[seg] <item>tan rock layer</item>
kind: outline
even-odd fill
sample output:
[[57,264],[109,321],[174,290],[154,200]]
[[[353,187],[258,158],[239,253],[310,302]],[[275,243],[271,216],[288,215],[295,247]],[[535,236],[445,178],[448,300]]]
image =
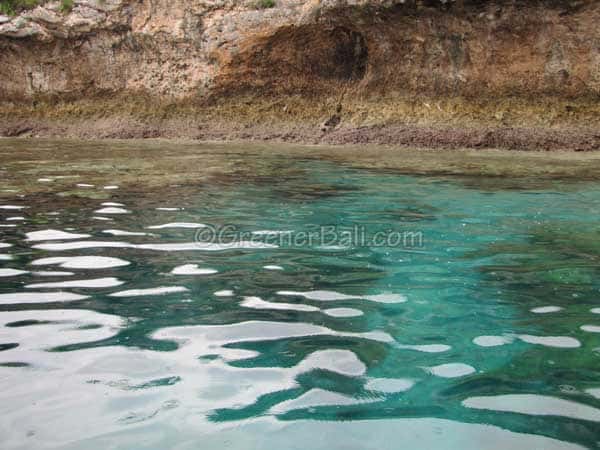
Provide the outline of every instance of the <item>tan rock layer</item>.
[[139,0],[79,0],[70,14],[60,14],[57,2],[44,5],[0,25],[0,100],[25,99],[48,96],[70,99],[143,92],[153,97],[172,99],[222,97],[236,94],[321,96],[325,93],[335,96],[374,96],[388,98],[411,95],[479,96],[548,95],[566,98],[600,96],[600,1],[579,1],[576,7],[569,7],[570,2],[522,2],[496,1],[463,9],[416,6],[414,1],[398,4],[376,0],[357,2],[338,0],[277,0],[274,8],[260,9],[254,1],[226,0]]

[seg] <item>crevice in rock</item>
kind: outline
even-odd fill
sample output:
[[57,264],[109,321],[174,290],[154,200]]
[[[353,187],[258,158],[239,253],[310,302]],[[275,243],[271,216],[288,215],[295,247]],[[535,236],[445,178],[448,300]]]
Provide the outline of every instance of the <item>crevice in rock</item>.
[[248,90],[266,89],[271,91],[300,92],[315,92],[332,86],[358,82],[364,78],[367,71],[369,55],[367,40],[362,33],[344,26],[332,26],[327,28],[318,24],[282,27],[269,36],[246,42],[240,52],[226,64],[215,85],[230,93]]

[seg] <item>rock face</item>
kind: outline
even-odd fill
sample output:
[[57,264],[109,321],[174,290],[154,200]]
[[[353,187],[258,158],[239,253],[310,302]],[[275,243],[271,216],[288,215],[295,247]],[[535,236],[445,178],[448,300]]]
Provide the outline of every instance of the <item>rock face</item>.
[[51,95],[74,99],[86,97],[144,92],[150,96],[171,99],[257,94],[316,95],[333,92],[350,92],[387,96],[418,94],[478,96],[553,95],[564,97],[598,96],[600,90],[600,1],[579,1],[576,7],[566,7],[561,1],[535,2],[530,6],[500,0],[454,10],[385,0],[277,0],[274,8],[261,9],[253,0],[77,0],[70,14],[60,13],[58,3],[48,3],[10,20],[0,16],[0,100],[19,100]]

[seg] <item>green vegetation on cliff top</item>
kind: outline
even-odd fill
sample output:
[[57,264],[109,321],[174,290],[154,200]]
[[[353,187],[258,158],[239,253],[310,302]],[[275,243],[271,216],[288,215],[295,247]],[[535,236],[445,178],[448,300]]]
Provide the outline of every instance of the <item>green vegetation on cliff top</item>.
[[[16,14],[25,10],[32,9],[41,4],[46,3],[46,0],[0,0],[0,14],[11,16],[16,15]],[[60,11],[64,13],[70,12],[74,4],[74,0],[60,0]]]
[[33,8],[42,2],[39,0],[0,0],[0,14],[9,15],[13,15],[20,11]]

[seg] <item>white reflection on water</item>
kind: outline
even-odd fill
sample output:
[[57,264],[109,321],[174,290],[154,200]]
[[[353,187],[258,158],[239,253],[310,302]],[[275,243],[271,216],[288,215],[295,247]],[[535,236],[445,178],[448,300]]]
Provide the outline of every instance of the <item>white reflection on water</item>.
[[511,336],[479,336],[473,339],[473,343],[479,346],[484,347],[491,347],[500,346],[511,343],[515,339]]
[[331,308],[323,310],[325,314],[332,317],[343,318],[348,318],[362,316],[364,313],[360,310],[353,308],[345,308],[339,307],[341,308]]
[[169,223],[158,225],[148,226],[147,229],[160,229],[179,228],[190,229],[205,228],[207,225],[199,223],[181,222],[177,222],[173,223]]
[[234,295],[234,292],[231,290],[220,290],[213,293],[213,295],[217,297],[229,297]]
[[359,295],[349,295],[333,291],[319,290],[303,292],[282,290],[277,292],[278,295],[287,296],[301,296],[311,300],[324,301],[336,301],[343,300],[362,299],[382,303],[403,303],[407,301],[407,298],[401,294],[393,294],[385,293],[373,295],[357,296]]
[[584,404],[549,396],[529,394],[511,394],[504,395],[481,397],[472,397],[465,400],[461,403],[466,407],[471,408],[492,410],[496,411],[513,412],[523,414],[545,416],[559,416],[591,421],[600,422],[600,410]]
[[116,292],[109,295],[112,297],[130,297],[143,296],[160,295],[164,295],[182,292],[186,292],[189,290],[182,286],[163,286],[159,287],[140,289],[134,289]]
[[538,307],[531,309],[531,312],[538,314],[543,314],[557,312],[562,310],[562,308],[561,307],[553,306],[545,306],[543,307]]
[[71,269],[100,269],[120,267],[129,265],[130,262],[119,258],[99,256],[73,256],[71,257],[51,257],[34,260],[31,264],[36,266],[45,265],[58,265],[61,267]]
[[38,303],[67,302],[72,301],[82,300],[90,297],[82,295],[66,292],[17,292],[15,293],[10,293],[0,294],[0,304],[6,305],[11,304]]
[[240,304],[240,305],[247,308],[262,309],[286,310],[295,311],[313,312],[320,311],[320,309],[311,305],[270,302],[263,300],[258,297],[252,296],[244,297],[244,300]]
[[377,401],[377,398],[371,398],[359,399],[338,393],[316,388],[314,388],[299,397],[279,403],[275,407],[271,408],[269,412],[273,414],[282,414],[286,412],[298,409],[312,408],[320,406],[336,406],[351,405],[361,403],[365,403]]
[[449,363],[425,368],[425,370],[433,375],[444,378],[451,378],[462,377],[473,373],[477,370],[469,365],[462,363]]
[[132,212],[128,210],[123,208],[117,207],[107,207],[96,210],[95,213],[100,214],[129,214]]
[[72,272],[60,271],[35,271],[30,273],[35,276],[44,277],[55,277],[68,276],[72,276],[76,274]]
[[195,250],[204,251],[219,251],[233,249],[261,249],[277,248],[277,245],[259,242],[249,241],[239,241],[227,243],[190,242],[178,243],[162,243],[134,244],[126,242],[116,241],[79,241],[75,242],[38,244],[33,246],[34,249],[50,251],[65,251],[85,249],[116,248],[123,248],[162,251],[168,252],[173,251],[191,251]]
[[322,326],[309,323],[293,322],[289,323],[261,321],[248,321],[225,325],[214,325],[164,328],[154,333],[153,338],[160,339],[173,340],[180,342],[190,340],[194,342],[211,342],[224,345],[231,342],[245,342],[275,340],[287,338],[322,335],[360,337],[383,342],[394,342],[393,338],[386,333],[377,331],[361,333],[339,332]]
[[365,384],[365,389],[370,390],[387,393],[395,393],[408,391],[410,389],[416,384],[416,381],[411,379],[393,378],[373,378],[368,380]]
[[114,229],[109,229],[101,231],[106,234],[110,234],[116,236],[144,236],[148,235],[148,233],[140,232],[134,232],[122,230]]
[[577,348],[581,346],[581,343],[576,339],[571,337],[565,336],[545,336],[523,335],[519,335],[518,338],[525,342],[532,344],[536,344],[545,346],[549,347],[564,348]]
[[0,209],[5,210],[20,210],[28,208],[27,206],[9,205],[0,205]]
[[0,277],[10,277],[17,276],[19,275],[28,273],[28,271],[18,270],[19,269],[5,268],[0,268]]
[[171,272],[172,274],[177,275],[206,275],[215,274],[219,272],[215,269],[207,268],[201,268],[196,264],[186,264],[179,266],[175,267]]
[[35,289],[54,288],[102,288],[115,287],[124,284],[124,282],[114,277],[107,277],[105,278],[74,280],[59,282],[37,283],[26,285],[25,288]]
[[49,230],[43,230],[31,232],[26,233],[26,237],[28,241],[40,241],[57,240],[80,239],[90,237],[90,234],[82,234],[66,232],[59,230],[47,229]]

